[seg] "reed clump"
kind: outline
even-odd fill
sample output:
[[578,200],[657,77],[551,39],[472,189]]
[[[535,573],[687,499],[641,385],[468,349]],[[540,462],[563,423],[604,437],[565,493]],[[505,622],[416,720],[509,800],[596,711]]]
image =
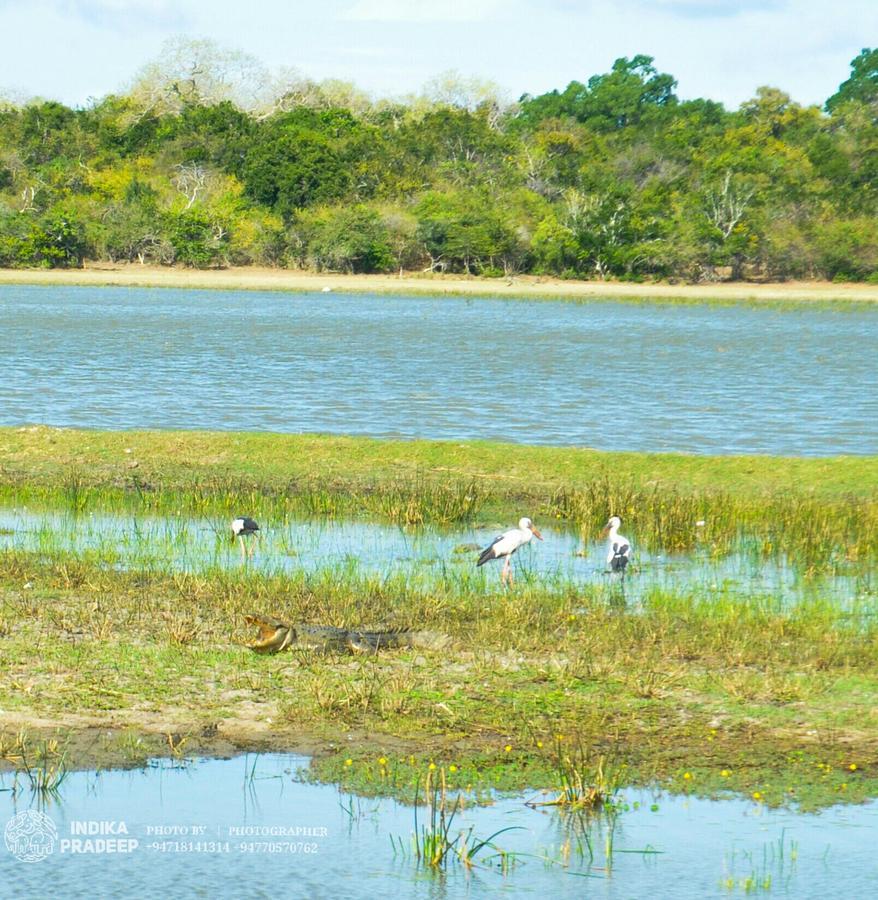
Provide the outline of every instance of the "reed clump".
[[32,741],[26,731],[19,731],[13,738],[9,739],[0,734],[0,760],[8,765],[14,773],[13,794],[21,790],[21,782],[25,783],[35,795],[55,795],[68,774],[66,762],[66,748],[56,739]]
[[705,551],[715,557],[744,548],[762,557],[783,557],[809,573],[842,572],[853,564],[878,561],[878,499],[858,497],[831,500],[804,495],[766,495],[746,499],[719,492],[695,492],[686,494],[657,486],[644,489],[602,478],[582,488],[561,488],[554,493],[547,504],[547,514],[575,523],[585,535],[596,535],[610,514],[621,516],[628,532],[636,534],[643,547],[670,552]]
[[609,761],[604,755],[598,755],[596,759],[580,744],[571,749],[558,740],[555,745],[554,765],[558,778],[558,792],[554,799],[546,801],[529,801],[528,805],[535,807],[554,806],[576,811],[581,810],[596,811],[613,808],[619,792],[626,782],[626,767]]
[[[416,786],[413,805],[414,815],[414,829],[411,842],[414,857],[419,865],[435,871],[445,870],[452,861],[469,868],[478,864],[477,859],[482,852],[488,850],[494,853],[484,857],[485,865],[498,858],[501,871],[508,871],[514,863],[514,857],[493,843],[501,834],[518,829],[514,826],[500,829],[484,839],[474,836],[474,826],[464,829],[453,830],[454,819],[462,809],[462,798],[459,792],[450,797],[444,768],[437,770],[428,770],[421,785]],[[426,806],[426,821],[418,822],[419,809],[422,803]],[[398,838],[392,841],[395,851],[404,851],[404,843]]]

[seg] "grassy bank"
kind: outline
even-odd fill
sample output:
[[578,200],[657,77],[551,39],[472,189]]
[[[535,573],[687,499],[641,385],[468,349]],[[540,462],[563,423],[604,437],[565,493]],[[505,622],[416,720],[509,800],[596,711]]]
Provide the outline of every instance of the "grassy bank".
[[584,300],[602,298],[686,302],[750,302],[771,304],[878,303],[878,285],[860,283],[804,282],[689,284],[647,284],[595,281],[574,281],[532,276],[517,276],[513,278],[485,278],[408,273],[404,276],[321,274],[279,269],[252,267],[200,270],[119,264],[115,266],[96,265],[81,269],[0,269],[0,284],[120,286],[170,288],[307,292],[328,289],[342,292],[408,295],[498,296],[511,298]]
[[[467,592],[465,579],[429,585],[357,575],[338,567],[280,576],[244,569],[187,573],[161,567],[126,572],[98,554],[73,556],[46,548],[40,553],[7,548],[0,559],[0,752],[14,762],[24,728],[34,743],[51,734],[71,743],[68,762],[135,765],[151,753],[226,752],[238,746],[315,751],[318,773],[366,790],[398,790],[432,763],[466,786],[555,786],[559,744],[625,768],[625,779],[688,791],[739,790],[771,803],[795,800],[810,805],[878,795],[878,612],[872,594],[843,610],[818,599],[789,609],[767,597],[731,600],[704,587],[680,596],[653,590],[638,609],[628,609],[608,588],[520,584],[511,594]],[[0,430],[0,500],[78,511],[123,508],[186,516],[248,512],[267,517],[365,515],[397,522],[514,520],[522,511],[592,527],[612,510],[626,516],[641,541],[686,548],[700,519],[717,554],[742,527],[762,540],[760,552],[773,553],[782,538],[796,565],[875,565],[878,462],[874,459],[792,460],[629,454],[479,443],[387,442],[353,438],[243,434],[82,432],[41,427]],[[269,613],[287,620],[355,627],[381,624],[440,633],[445,643],[363,657],[294,652],[262,658],[241,647],[247,612]]]
[[793,458],[604,452],[586,449],[518,445],[479,441],[397,441],[345,436],[217,432],[98,431],[42,427],[0,428],[0,477],[3,483],[20,483],[40,487],[62,487],[73,479],[83,488],[131,488],[205,491],[237,482],[259,491],[295,489],[299,485],[320,485],[343,493],[395,482],[401,478],[422,478],[426,481],[472,481],[494,496],[545,498],[560,490],[582,488],[606,477],[640,490],[654,487],[686,493],[700,491],[722,493],[745,499],[771,495],[809,495],[827,500],[874,496],[878,488],[878,457]]

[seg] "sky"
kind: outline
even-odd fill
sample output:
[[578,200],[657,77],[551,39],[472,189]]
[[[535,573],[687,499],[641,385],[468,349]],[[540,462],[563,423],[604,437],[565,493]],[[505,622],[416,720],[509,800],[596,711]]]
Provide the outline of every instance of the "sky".
[[37,95],[76,106],[126,88],[143,65],[158,57],[166,40],[178,37],[205,38],[252,55],[269,67],[294,67],[313,79],[335,78],[349,80],[378,97],[411,94],[438,75],[451,70],[499,83],[511,100],[525,93],[538,94],[609,70],[615,58],[643,53],[655,57],[655,68],[677,77],[680,98],[707,97],[733,108],[753,96],[758,85],[779,86],[801,104],[823,103],[849,75],[849,63],[864,47],[878,47],[878,0],[307,0],[0,0],[0,93],[20,99]]

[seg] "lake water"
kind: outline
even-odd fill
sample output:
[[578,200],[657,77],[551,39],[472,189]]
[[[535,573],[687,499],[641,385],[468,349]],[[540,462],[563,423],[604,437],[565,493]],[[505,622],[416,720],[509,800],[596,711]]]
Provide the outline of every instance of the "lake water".
[[113,429],[154,428],[346,433],[385,437],[499,440],[535,444],[578,445],[611,450],[803,455],[878,454],[878,308],[777,310],[752,306],[670,305],[596,301],[588,304],[474,299],[102,288],[5,286],[0,289],[0,347],[5,369],[0,385],[0,425],[32,423]]
[[[0,841],[0,894],[19,898],[120,896],[149,897],[185,896],[354,900],[386,896],[430,900],[499,895],[511,897],[696,898],[745,896],[866,898],[875,896],[878,873],[874,842],[878,821],[878,804],[834,807],[815,815],[768,809],[743,798],[714,801],[630,789],[623,792],[628,810],[618,814],[613,825],[601,818],[588,828],[594,858],[574,850],[565,861],[561,845],[582,843],[583,823],[523,805],[528,796],[500,798],[490,807],[468,807],[454,819],[452,836],[471,827],[475,838],[487,838],[499,829],[510,829],[494,839],[496,850],[483,851],[472,871],[452,860],[444,874],[424,869],[412,854],[413,808],[388,799],[363,799],[342,795],[335,786],[302,784],[295,775],[308,761],[295,756],[273,755],[177,764],[162,760],[143,770],[72,773],[62,784],[58,797],[38,806],[27,788],[14,797],[10,774],[0,775],[0,830],[5,830],[12,817],[30,810],[43,812],[42,828],[55,832],[40,861],[21,861]],[[100,839],[135,841],[110,854]],[[505,875],[498,865],[497,850],[515,855]]]
[[[167,568],[195,573],[218,568],[234,568],[269,574],[337,573],[352,577],[398,579],[413,589],[461,589],[471,593],[497,590],[500,563],[475,568],[480,549],[490,544],[500,527],[410,528],[351,520],[315,519],[269,522],[262,520],[258,540],[252,543],[253,556],[244,561],[238,545],[229,541],[228,522],[186,517],[165,517],[100,513],[78,514],[0,507],[0,549],[81,555],[98,550],[109,564],[130,569]],[[808,578],[785,557],[765,557],[743,544],[731,554],[715,558],[707,547],[688,554],[671,554],[636,546],[632,564],[623,584],[607,571],[605,542],[572,531],[544,527],[542,542],[533,540],[512,558],[516,582],[554,588],[600,588],[615,597],[621,592],[630,604],[657,589],[680,594],[747,599],[770,598],[771,604],[790,605],[804,599],[828,599],[844,604],[878,597],[878,577],[872,566],[847,564],[842,571]]]

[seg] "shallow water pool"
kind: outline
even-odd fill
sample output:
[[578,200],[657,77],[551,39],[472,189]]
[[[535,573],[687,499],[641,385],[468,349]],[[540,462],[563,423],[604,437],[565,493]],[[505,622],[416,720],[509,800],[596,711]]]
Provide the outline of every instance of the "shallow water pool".
[[[488,806],[468,806],[454,818],[452,834],[472,828],[472,837],[485,838],[504,828],[469,870],[454,859],[438,874],[419,864],[413,851],[414,809],[394,801],[345,796],[334,786],[303,784],[295,777],[305,758],[280,754],[179,764],[161,760],[142,770],[71,773],[56,796],[40,806],[26,789],[14,796],[10,774],[0,775],[0,826],[10,835],[13,815],[43,812],[37,862],[19,860],[24,844],[0,845],[0,883],[20,898],[119,896],[179,896],[262,898],[371,898],[382,895],[435,899],[497,894],[513,897],[689,898],[757,895],[785,897],[874,897],[878,874],[873,838],[878,828],[878,804],[834,807],[816,815],[769,809],[742,798],[713,801],[630,789],[623,792],[626,808],[612,823],[603,817],[586,828],[593,854],[587,852],[582,821],[523,805],[530,795],[500,799]],[[112,853],[98,840],[135,841]]]
[[[488,545],[502,527],[408,528],[354,520],[317,519],[265,522],[253,546],[253,557],[243,558],[238,545],[230,540],[227,522],[202,519],[89,513],[79,515],[0,507],[0,550],[6,548],[47,553],[101,553],[109,564],[120,568],[167,568],[174,571],[202,572],[218,568],[268,574],[327,573],[347,578],[378,578],[401,580],[413,588],[442,587],[477,592],[495,589],[499,583],[499,561],[475,568],[480,548]],[[874,572],[863,565],[830,575],[807,577],[790,561],[778,556],[766,558],[743,544],[735,553],[715,558],[706,545],[688,554],[666,554],[637,547],[625,581],[607,571],[605,544],[590,535],[544,527],[544,541],[533,540],[513,557],[516,582],[553,588],[598,588],[633,603],[653,590],[751,599],[764,597],[784,606],[805,599],[827,599],[843,604],[875,597]]]

